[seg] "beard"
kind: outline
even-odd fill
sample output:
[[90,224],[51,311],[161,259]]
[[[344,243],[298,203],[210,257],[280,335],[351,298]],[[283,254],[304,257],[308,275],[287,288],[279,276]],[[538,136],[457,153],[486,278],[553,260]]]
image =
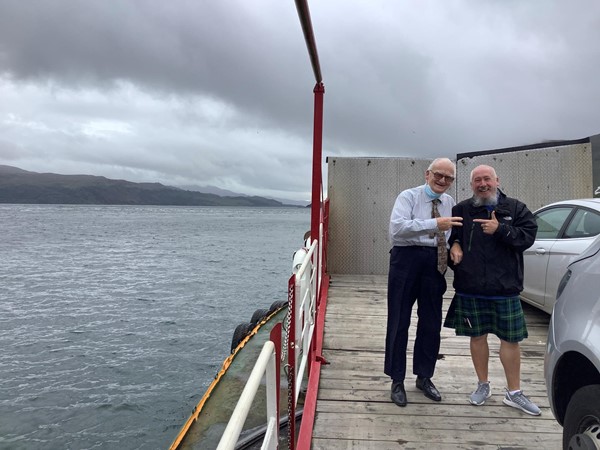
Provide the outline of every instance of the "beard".
[[496,190],[495,194],[490,197],[486,197],[479,195],[478,196],[478,192],[474,194],[472,198],[473,204],[475,207],[484,206],[493,206],[497,205],[498,201],[498,194]]

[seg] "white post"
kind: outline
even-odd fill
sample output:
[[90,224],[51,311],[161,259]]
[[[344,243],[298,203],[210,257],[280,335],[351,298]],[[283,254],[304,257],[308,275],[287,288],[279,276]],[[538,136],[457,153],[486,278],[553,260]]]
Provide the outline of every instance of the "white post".
[[[270,368],[269,372],[275,372],[275,348],[272,341],[267,341],[264,346],[246,384],[219,443],[217,450],[233,450],[237,442],[257,391],[267,366]],[[267,403],[268,405],[267,410],[273,411],[273,406],[274,400],[269,397],[269,390],[267,387]],[[274,380],[276,374],[272,373],[270,377],[267,374],[268,380]],[[268,415],[267,420],[272,417]]]

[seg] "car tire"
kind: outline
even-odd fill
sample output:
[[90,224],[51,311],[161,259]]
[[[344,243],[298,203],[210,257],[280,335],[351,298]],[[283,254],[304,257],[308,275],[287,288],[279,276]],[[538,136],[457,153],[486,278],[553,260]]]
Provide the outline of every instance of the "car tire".
[[590,385],[581,388],[574,393],[567,407],[564,421],[563,434],[563,449],[596,449],[600,444],[600,385]]

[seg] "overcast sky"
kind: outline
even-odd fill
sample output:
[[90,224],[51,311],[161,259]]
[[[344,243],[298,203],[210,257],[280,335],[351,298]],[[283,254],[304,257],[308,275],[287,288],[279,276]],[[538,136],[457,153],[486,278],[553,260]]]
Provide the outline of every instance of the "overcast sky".
[[[310,200],[313,96],[314,79],[294,0],[0,0],[0,163],[38,172],[99,175],[133,181],[156,181],[170,185],[210,185],[246,194],[301,200]],[[459,153],[567,139],[577,139],[600,133],[600,3],[596,0],[436,0],[309,0],[325,88],[324,156],[373,156],[454,157]]]

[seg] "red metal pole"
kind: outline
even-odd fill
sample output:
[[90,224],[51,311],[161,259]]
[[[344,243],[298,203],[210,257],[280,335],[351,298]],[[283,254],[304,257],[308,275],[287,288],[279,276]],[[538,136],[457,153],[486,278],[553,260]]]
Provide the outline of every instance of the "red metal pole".
[[[311,243],[317,239],[320,251],[324,243],[320,240],[319,233],[320,223],[325,213],[321,196],[323,189],[321,165],[322,161],[323,101],[324,89],[318,55],[307,0],[295,0],[296,5],[315,77],[316,83],[314,90],[314,115],[312,179],[311,214]],[[320,365],[324,361],[321,355],[322,346],[313,341],[309,354],[309,392],[307,392],[308,408],[305,412],[302,422],[300,435],[304,435],[302,443],[298,442],[301,449],[309,449],[316,406],[316,394],[318,386],[320,373]],[[319,250],[313,260],[316,266],[316,277],[315,284],[317,291],[317,311],[315,319],[319,321],[315,330],[315,335],[321,333],[317,339],[322,339],[322,329],[324,317],[321,302],[320,275],[325,264],[320,262],[318,256]],[[324,280],[328,282],[328,276],[324,274]],[[325,299],[327,290],[325,286]],[[323,256],[327,255],[323,251]]]
[[319,226],[321,214],[322,170],[321,172],[322,158],[322,141],[323,119],[323,104],[324,84],[320,82],[315,85],[314,91],[314,122],[313,143],[312,186],[311,209],[311,241],[319,240]]

